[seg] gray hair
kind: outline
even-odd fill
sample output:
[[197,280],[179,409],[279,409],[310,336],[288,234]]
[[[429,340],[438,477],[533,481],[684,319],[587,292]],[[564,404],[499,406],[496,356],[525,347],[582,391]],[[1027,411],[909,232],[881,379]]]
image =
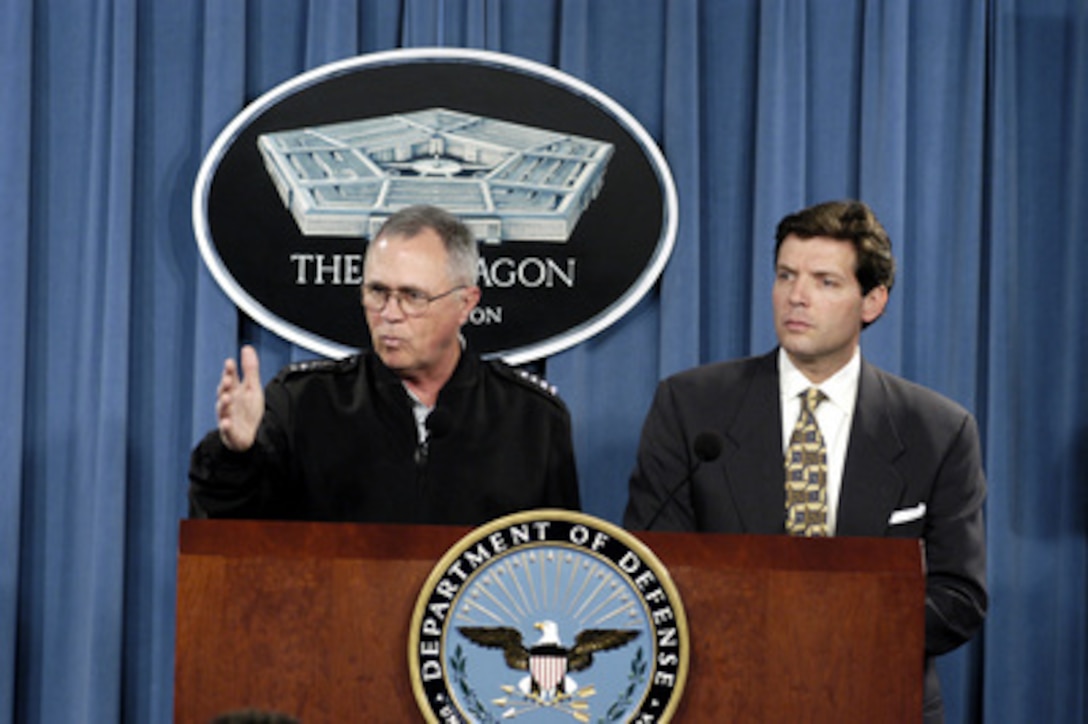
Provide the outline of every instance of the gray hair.
[[447,211],[436,206],[420,204],[406,207],[397,211],[386,220],[374,236],[373,241],[385,236],[397,236],[412,237],[427,229],[432,229],[439,235],[443,242],[448,255],[450,275],[455,282],[471,286],[477,283],[479,253],[475,237],[469,228],[455,216]]

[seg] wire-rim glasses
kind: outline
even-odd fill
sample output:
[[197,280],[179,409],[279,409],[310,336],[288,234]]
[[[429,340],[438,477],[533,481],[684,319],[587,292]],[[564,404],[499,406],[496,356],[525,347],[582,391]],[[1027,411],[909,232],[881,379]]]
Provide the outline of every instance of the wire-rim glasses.
[[434,295],[429,295],[425,291],[411,287],[394,289],[381,284],[373,283],[365,283],[362,288],[362,305],[369,311],[380,312],[384,309],[391,298],[395,299],[401,311],[408,316],[419,316],[426,313],[431,303],[466,288],[466,285],[458,285],[444,292]]

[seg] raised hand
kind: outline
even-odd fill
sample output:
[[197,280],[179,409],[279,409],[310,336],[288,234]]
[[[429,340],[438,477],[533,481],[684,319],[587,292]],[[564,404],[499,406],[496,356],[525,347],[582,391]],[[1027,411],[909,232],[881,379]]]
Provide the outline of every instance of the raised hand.
[[228,449],[240,452],[248,450],[253,444],[264,412],[264,393],[259,374],[259,360],[256,350],[247,344],[240,352],[241,377],[234,359],[225,360],[222,376],[217,391],[216,412],[220,439]]

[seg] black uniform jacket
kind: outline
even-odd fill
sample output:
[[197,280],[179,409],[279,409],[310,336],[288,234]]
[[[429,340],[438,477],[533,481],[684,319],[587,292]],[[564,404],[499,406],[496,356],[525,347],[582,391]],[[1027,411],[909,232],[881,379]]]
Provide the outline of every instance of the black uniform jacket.
[[498,361],[483,361],[466,351],[438,398],[436,409],[444,410],[445,428],[434,431],[425,449],[421,447],[411,401],[401,381],[370,352],[340,360],[302,363],[286,367],[266,388],[266,409],[254,447],[242,454],[227,450],[214,430],[192,452],[190,470],[190,503],[193,516],[305,520],[476,525],[508,513],[541,507],[580,508],[568,409],[545,384]]
[[[941,654],[967,641],[981,627],[987,607],[983,510],[985,486],[977,424],[964,408],[932,391],[874,367],[863,360],[841,489],[836,536],[915,537],[924,540],[926,572],[926,650],[929,655]],[[784,465],[777,351],[760,357],[711,364],[680,373],[660,383],[643,429],[624,522],[629,529],[642,530],[660,510],[655,529],[784,535],[785,506]],[[704,431],[721,434],[722,452],[716,460],[701,465],[670,501],[667,493],[695,467],[694,438]],[[931,664],[926,672],[927,716],[940,710],[939,688]]]

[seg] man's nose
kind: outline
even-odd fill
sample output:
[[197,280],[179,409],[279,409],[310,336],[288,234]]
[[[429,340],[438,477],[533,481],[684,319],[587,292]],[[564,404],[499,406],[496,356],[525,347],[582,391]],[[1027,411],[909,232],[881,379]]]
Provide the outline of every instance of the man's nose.
[[788,298],[791,303],[797,305],[804,305],[808,302],[810,290],[807,282],[800,278],[797,278],[791,284],[789,290]]

